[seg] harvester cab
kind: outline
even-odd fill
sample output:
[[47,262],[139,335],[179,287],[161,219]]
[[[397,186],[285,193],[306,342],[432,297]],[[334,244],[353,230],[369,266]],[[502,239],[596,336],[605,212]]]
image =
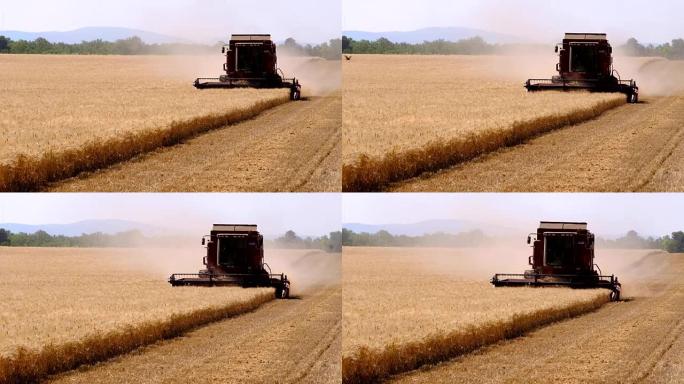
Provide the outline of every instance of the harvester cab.
[[301,86],[297,78],[285,78],[283,72],[278,68],[277,63],[276,45],[268,34],[233,34],[231,38],[229,44],[222,47],[222,53],[226,56],[226,61],[223,65],[224,74],[216,78],[197,78],[193,84],[197,89],[218,88],[288,88],[290,92],[290,100],[297,100],[301,99]]
[[594,261],[594,236],[587,228],[587,223],[567,222],[541,222],[536,232],[529,235],[526,241],[533,247],[533,254],[529,256],[528,261],[532,268],[523,274],[495,274],[490,282],[496,287],[507,286],[567,286],[575,288],[605,288],[611,290],[610,297],[612,301],[619,300],[621,288],[618,278],[613,275],[604,276]]
[[613,68],[612,48],[607,39],[607,35],[600,33],[566,33],[562,43],[557,45],[555,49],[559,56],[559,61],[555,68],[560,74],[549,79],[528,79],[524,86],[529,91],[558,90],[566,91],[575,90],[587,90],[593,92],[620,92],[626,95],[628,103],[638,103],[639,88],[634,80],[623,80],[619,78],[619,74]]
[[202,238],[202,243],[206,248],[206,256],[202,259],[206,268],[195,274],[172,274],[169,279],[169,283],[173,286],[231,286],[254,287],[273,287],[277,298],[289,298],[290,282],[285,274],[272,274],[270,268],[264,261],[263,237],[257,230],[257,225],[231,224],[214,224],[211,233]]

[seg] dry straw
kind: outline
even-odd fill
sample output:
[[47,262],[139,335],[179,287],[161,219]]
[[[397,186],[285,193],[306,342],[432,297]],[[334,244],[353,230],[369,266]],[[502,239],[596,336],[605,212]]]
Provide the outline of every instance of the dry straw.
[[564,307],[544,309],[528,313],[518,314],[509,319],[492,322],[477,326],[471,326],[464,330],[456,331],[445,334],[436,334],[419,341],[402,344],[392,344],[381,350],[373,350],[366,347],[361,347],[351,356],[343,358],[342,367],[343,383],[366,383],[377,382],[389,376],[413,370],[427,364],[433,364],[448,360],[501,340],[513,338],[540,326],[593,311],[609,301],[608,295],[602,295],[589,302],[578,302]]
[[567,126],[580,123],[597,117],[606,111],[625,104],[625,99],[619,99],[601,102],[591,107],[577,109],[568,113],[542,117],[527,121],[516,122],[510,128],[470,134],[466,136],[443,141],[435,141],[423,147],[399,153],[393,151],[380,158],[372,158],[363,154],[352,164],[344,164],[343,169],[343,192],[368,192],[381,191],[392,183],[413,178],[425,172],[436,171],[470,160],[486,153],[495,151],[501,148],[519,144],[534,136]]
[[130,326],[125,329],[90,336],[81,340],[57,345],[48,345],[39,350],[18,349],[12,356],[6,357],[0,356],[0,384],[15,383],[37,382],[51,375],[74,369],[82,365],[96,363],[134,350],[161,340],[176,337],[199,326],[245,313],[254,310],[275,297],[272,293],[263,293],[246,302],[234,303],[221,307],[207,308],[184,314],[176,314],[166,320],[149,322],[136,326]]
[[58,152],[50,151],[39,157],[18,156],[13,162],[0,166],[0,192],[36,192],[50,183],[73,177],[83,172],[97,170],[130,159],[141,154],[161,148],[178,144],[196,135],[255,117],[263,111],[290,101],[287,96],[275,99],[258,102],[246,109],[236,110],[224,114],[204,116],[185,121],[171,123],[170,127],[137,133],[129,133],[122,137],[113,138],[103,141],[92,141],[78,148]]

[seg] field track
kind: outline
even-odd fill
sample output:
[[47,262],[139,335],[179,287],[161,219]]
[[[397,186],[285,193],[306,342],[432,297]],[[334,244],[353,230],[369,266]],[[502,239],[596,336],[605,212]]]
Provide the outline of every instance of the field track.
[[192,382],[251,383],[339,383],[341,379],[341,309],[342,301],[340,285],[321,288],[314,288],[291,300],[276,300],[264,305],[258,310],[236,318],[212,324],[189,333],[182,337],[153,345],[131,354],[122,356],[100,364],[64,374],[53,379],[53,383],[116,383],[129,382],[133,378],[140,383],[183,383]]
[[[638,283],[622,281],[627,294],[627,301],[608,304],[598,311],[540,329],[522,337],[496,344],[469,355],[430,368],[416,371],[394,378],[394,383],[471,383],[474,375],[478,375],[478,382],[489,383],[540,383],[545,382],[582,383],[594,382],[647,383],[680,383],[684,373],[684,255],[665,255],[664,264],[659,273]],[[663,257],[657,254],[650,258]]]
[[49,190],[56,191],[110,191],[114,192],[135,191],[226,191],[340,191],[341,127],[341,92],[336,92],[329,96],[312,97],[304,101],[287,103],[264,112],[254,119],[205,134],[178,145],[140,156],[130,161],[53,185]]
[[517,146],[500,150],[455,167],[393,185],[390,189],[397,192],[420,191],[489,191],[502,192],[525,191],[566,192],[583,191],[684,191],[684,170],[680,167],[684,160],[684,96],[646,97],[639,105],[625,105],[607,112],[593,120],[546,134]]

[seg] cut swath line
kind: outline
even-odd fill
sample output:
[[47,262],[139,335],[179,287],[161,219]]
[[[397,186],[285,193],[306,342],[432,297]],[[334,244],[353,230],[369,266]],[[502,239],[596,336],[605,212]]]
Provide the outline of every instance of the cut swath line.
[[11,163],[0,166],[0,192],[36,192],[50,183],[76,176],[82,172],[98,170],[160,148],[175,145],[199,134],[256,117],[262,112],[288,102],[290,97],[284,97],[258,102],[248,108],[236,110],[223,114],[204,116],[185,121],[176,122],[165,128],[137,133],[130,133],[122,137],[116,137],[103,141],[92,141],[78,148],[58,152],[50,151],[39,157],[29,157],[21,154]]
[[381,350],[373,350],[366,347],[361,347],[350,356],[343,357],[342,366],[343,383],[362,383],[377,382],[392,375],[407,372],[428,364],[435,364],[473,351],[484,346],[503,340],[517,337],[531,330],[557,321],[574,317],[596,310],[609,301],[608,295],[602,295],[589,302],[579,302],[563,307],[538,310],[533,312],[514,315],[511,319],[491,322],[446,334],[438,334],[430,336],[420,341],[401,344],[392,344]]
[[232,303],[222,307],[206,308],[183,314],[176,314],[166,320],[148,322],[121,330],[89,336],[81,340],[57,345],[48,345],[39,350],[29,350],[21,347],[10,357],[0,357],[0,384],[35,382],[55,374],[65,372],[86,364],[93,364],[134,350],[161,340],[174,338],[200,326],[239,315],[256,309],[263,304],[276,298],[272,293],[263,293],[245,302]]
[[488,131],[455,138],[445,141],[435,141],[423,147],[400,152],[393,151],[380,158],[372,158],[363,154],[352,164],[343,164],[343,192],[369,192],[380,191],[392,183],[416,177],[425,172],[438,171],[502,148],[517,145],[533,137],[550,131],[590,120],[609,110],[625,104],[625,100],[621,98],[602,102],[590,107],[578,109],[565,114],[553,115],[515,123],[507,129]]

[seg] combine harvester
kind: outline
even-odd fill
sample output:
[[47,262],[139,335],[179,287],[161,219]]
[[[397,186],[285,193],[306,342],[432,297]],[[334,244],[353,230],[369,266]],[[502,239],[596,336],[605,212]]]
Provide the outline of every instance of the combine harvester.
[[556,46],[555,50],[559,55],[559,62],[555,68],[560,74],[549,79],[528,79],[524,86],[529,91],[560,90],[564,91],[577,90],[587,90],[593,92],[620,92],[626,95],[628,103],[638,103],[639,89],[634,80],[621,80],[618,73],[613,68],[612,48],[607,39],[607,35],[598,33],[566,33],[563,42]]
[[222,66],[226,74],[216,78],[197,78],[193,84],[197,89],[218,88],[290,88],[290,100],[299,100],[301,96],[301,86],[296,78],[285,78],[283,72],[277,66],[276,46],[269,34],[233,34],[228,45],[221,48],[226,57],[226,63]]
[[289,298],[290,282],[285,274],[272,274],[268,265],[264,261],[263,237],[257,230],[257,225],[227,224],[214,224],[210,235],[205,235],[202,239],[202,245],[206,245],[206,255],[203,259],[203,263],[207,268],[196,274],[172,274],[169,279],[169,283],[173,286],[208,286],[274,287],[276,298]]
[[537,232],[529,235],[527,239],[528,244],[532,243],[533,253],[528,260],[533,269],[527,271],[523,274],[495,274],[490,282],[496,287],[509,286],[567,286],[575,288],[605,288],[611,290],[610,297],[611,301],[616,301],[620,299],[621,285],[615,275],[603,276],[599,268],[594,262],[594,236],[587,228],[587,223],[563,222],[541,222]]

